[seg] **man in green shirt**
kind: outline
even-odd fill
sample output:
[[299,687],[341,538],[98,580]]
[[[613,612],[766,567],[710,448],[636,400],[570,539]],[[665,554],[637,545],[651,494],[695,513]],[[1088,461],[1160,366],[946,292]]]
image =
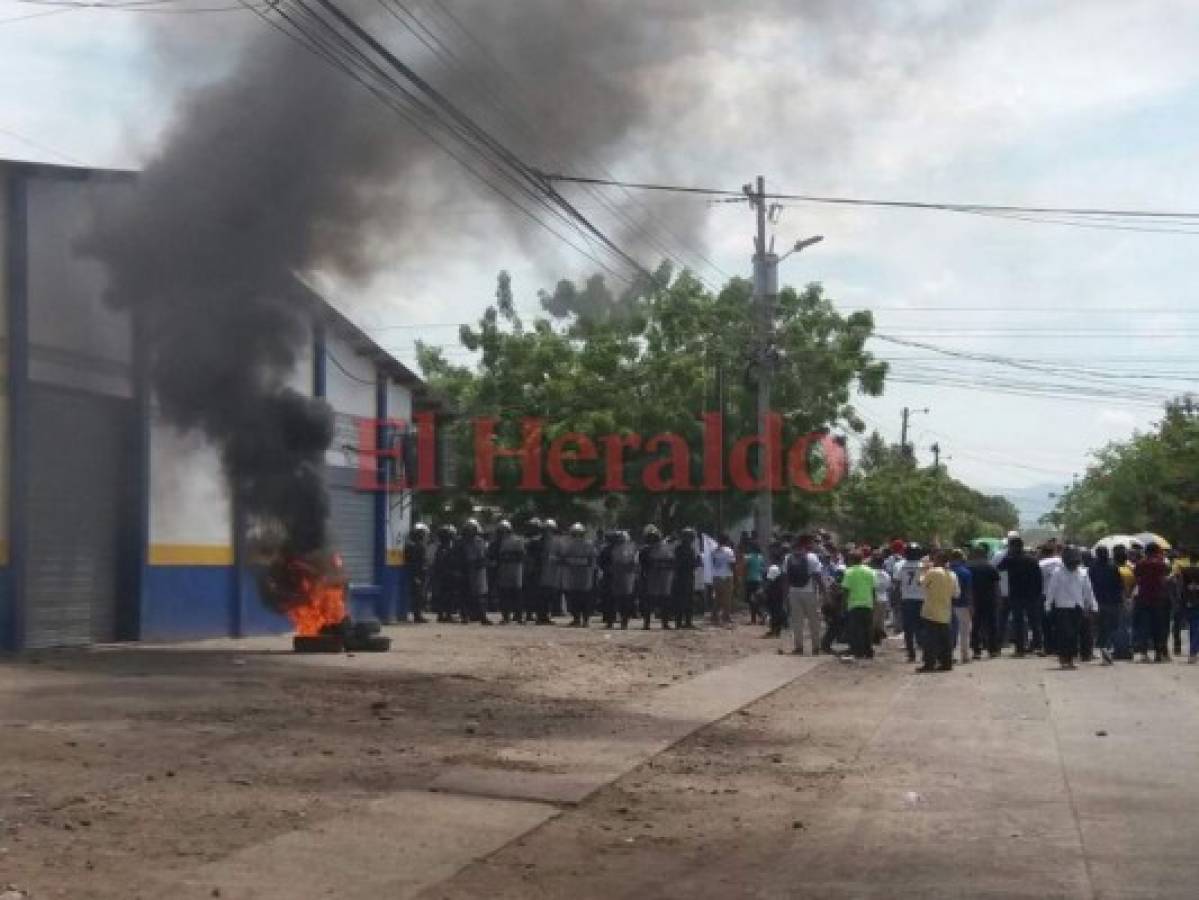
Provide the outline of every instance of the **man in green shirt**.
[[847,558],[849,566],[842,579],[842,588],[847,599],[849,642],[853,659],[872,659],[874,654],[872,638],[876,579],[874,570],[863,564],[861,553],[851,552]]

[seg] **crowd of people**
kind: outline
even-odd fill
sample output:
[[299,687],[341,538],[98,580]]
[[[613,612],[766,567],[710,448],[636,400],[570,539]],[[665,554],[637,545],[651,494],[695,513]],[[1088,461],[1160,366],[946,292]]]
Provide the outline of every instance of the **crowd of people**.
[[425,623],[427,613],[440,622],[553,625],[556,618],[568,618],[570,627],[588,627],[597,614],[605,627],[627,629],[633,621],[648,630],[656,618],[663,629],[690,629],[706,614],[714,626],[733,627],[734,604],[744,603],[751,623],[765,626],[764,638],[781,638],[790,631],[790,653],[838,653],[848,661],[868,661],[889,633],[901,638],[909,662],[921,657],[920,672],[942,671],[1011,649],[1015,657],[1055,655],[1066,670],[1096,658],[1109,665],[1120,659],[1166,662],[1182,653],[1182,630],[1189,631],[1188,663],[1199,662],[1199,556],[1154,545],[1086,549],[1053,541],[1032,549],[1013,531],[998,552],[983,544],[958,548],[926,547],[897,538],[881,548],[834,542],[827,533],[778,536],[764,552],[748,533],[735,544],[725,534],[713,542],[687,527],[668,537],[651,524],[636,543],[626,531],[614,530],[593,539],[581,523],[562,530],[553,520],[530,520],[519,533],[505,520],[487,537],[473,518],[459,529],[443,525],[433,537],[425,525],[415,525],[405,547],[413,621]]

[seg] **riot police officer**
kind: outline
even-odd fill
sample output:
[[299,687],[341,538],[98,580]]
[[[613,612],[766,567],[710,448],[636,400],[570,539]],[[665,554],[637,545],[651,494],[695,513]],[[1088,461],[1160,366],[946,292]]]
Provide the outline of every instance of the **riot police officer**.
[[566,595],[571,627],[587,627],[592,613],[595,574],[597,554],[594,545],[586,539],[586,528],[580,522],[571,525],[569,538],[564,544],[561,556],[562,574],[562,586]]
[[438,531],[438,538],[433,557],[431,585],[433,593],[433,607],[438,623],[444,623],[452,621],[458,600],[458,591],[455,540],[455,528],[451,525],[443,525]]
[[597,561],[599,576],[597,587],[600,613],[606,628],[612,629],[616,617],[615,596],[612,589],[613,550],[620,532],[613,530],[605,534],[603,546],[599,550]]
[[556,522],[552,519],[546,519],[542,526],[541,587],[538,614],[540,622],[550,623],[553,615],[560,609],[562,587],[561,580],[561,562],[562,542]]
[[459,562],[463,585],[463,622],[468,622],[473,619],[484,625],[493,624],[488,615],[485,606],[488,590],[486,544],[481,534],[478,522],[473,518],[468,520],[463,524]]
[[626,531],[618,531],[611,546],[611,560],[608,590],[614,617],[619,616],[622,630],[627,629],[629,621],[635,614],[638,574],[637,550]]
[[522,577],[523,610],[526,621],[535,620],[537,625],[553,624],[543,613],[541,598],[542,598],[541,575],[544,542],[541,520],[534,518],[527,523],[526,529],[525,552]]
[[523,574],[525,555],[524,541],[514,533],[510,523],[505,520],[497,525],[498,560],[496,572],[496,587],[503,624],[513,621],[520,625],[524,620],[524,606],[522,594]]
[[641,612],[644,630],[650,629],[652,616],[657,609],[664,630],[670,630],[669,615],[675,566],[673,550],[654,525],[648,525],[644,531],[645,543],[640,552],[639,561],[643,587],[641,599]]
[[409,577],[409,595],[413,624],[422,624],[428,621],[424,616],[428,584],[428,579],[431,562],[427,540],[428,536],[428,527],[422,523],[417,523],[412,527],[404,547],[404,561]]
[[687,629],[694,628],[692,619],[695,585],[695,571],[700,561],[695,546],[696,532],[691,527],[681,529],[678,542],[674,550],[674,575],[672,587],[672,607],[676,628]]

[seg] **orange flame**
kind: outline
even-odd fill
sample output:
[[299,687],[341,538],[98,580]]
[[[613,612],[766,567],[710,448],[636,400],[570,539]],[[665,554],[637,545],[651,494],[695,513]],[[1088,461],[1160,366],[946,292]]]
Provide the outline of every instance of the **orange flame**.
[[339,581],[326,579],[318,570],[304,560],[297,557],[289,560],[287,564],[289,580],[292,586],[291,599],[286,609],[286,614],[292,622],[299,636],[317,636],[325,626],[340,624],[346,616],[345,585]]

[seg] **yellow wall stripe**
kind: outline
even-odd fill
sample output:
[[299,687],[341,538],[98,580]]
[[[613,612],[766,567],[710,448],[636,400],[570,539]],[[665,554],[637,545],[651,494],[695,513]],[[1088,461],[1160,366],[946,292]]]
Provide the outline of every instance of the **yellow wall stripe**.
[[9,545],[7,539],[2,539],[0,542],[0,566],[7,566],[9,562]]
[[232,565],[234,561],[233,548],[225,546],[194,544],[150,544],[147,562],[151,565],[176,566],[187,565],[224,566]]
[[402,548],[389,548],[387,551],[387,557],[386,562],[388,566],[400,566],[404,565],[404,553]]

